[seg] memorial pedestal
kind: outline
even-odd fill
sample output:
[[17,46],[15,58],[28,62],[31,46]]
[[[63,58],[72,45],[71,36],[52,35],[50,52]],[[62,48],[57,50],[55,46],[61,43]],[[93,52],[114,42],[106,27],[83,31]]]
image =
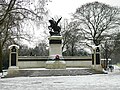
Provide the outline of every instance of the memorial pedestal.
[[[46,60],[46,68],[49,69],[65,69],[66,68],[66,64],[62,56],[62,36],[51,36],[49,39],[49,58],[47,62]],[[56,55],[60,56],[59,57],[59,60],[54,58],[56,57]]]
[[97,71],[101,71],[102,73],[103,69],[101,65],[92,65],[92,69],[96,70]]
[[19,67],[15,66],[10,66],[8,69],[8,75],[6,76],[10,76],[10,77],[19,75]]
[[46,64],[46,68],[49,69],[66,69],[66,65],[65,61],[47,61]]

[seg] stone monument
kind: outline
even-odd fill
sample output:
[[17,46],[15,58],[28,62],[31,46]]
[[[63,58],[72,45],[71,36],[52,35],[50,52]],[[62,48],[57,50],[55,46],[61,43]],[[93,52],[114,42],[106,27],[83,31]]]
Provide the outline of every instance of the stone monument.
[[92,57],[92,69],[94,69],[98,71],[103,71],[103,69],[101,65],[101,61],[100,50],[100,46],[94,46],[92,49],[93,52]]
[[10,47],[9,45],[9,53],[10,51],[9,56],[9,62],[8,75],[12,75],[10,76],[15,75],[19,73],[18,60],[18,52],[19,46],[15,45],[11,45]]
[[50,26],[48,26],[49,31],[50,30],[49,34],[50,32],[49,43],[49,58],[46,62],[46,68],[49,69],[65,69],[66,68],[66,64],[63,58],[62,53],[62,36],[60,34],[61,29],[59,25],[58,27],[58,24],[62,18],[62,17],[56,22],[52,17],[52,20],[49,20]]

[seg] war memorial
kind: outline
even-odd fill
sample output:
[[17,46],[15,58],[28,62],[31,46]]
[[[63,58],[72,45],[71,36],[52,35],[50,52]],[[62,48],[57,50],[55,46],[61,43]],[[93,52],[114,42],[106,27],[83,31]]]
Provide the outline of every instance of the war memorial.
[[49,20],[50,26],[48,26],[49,31],[50,35],[48,38],[49,42],[49,56],[18,56],[19,50],[19,46],[15,45],[14,44],[9,46],[9,52],[10,50],[9,57],[9,64],[8,73],[7,77],[22,76],[60,76],[65,75],[63,76],[76,75],[88,75],[86,74],[90,75],[96,72],[102,72],[103,70],[102,66],[101,65],[100,50],[99,46],[93,47],[91,47],[92,52],[93,52],[91,56],[63,56],[62,53],[62,44],[63,38],[61,34],[60,35],[61,28],[58,24],[62,18],[61,18],[56,21],[53,19]]

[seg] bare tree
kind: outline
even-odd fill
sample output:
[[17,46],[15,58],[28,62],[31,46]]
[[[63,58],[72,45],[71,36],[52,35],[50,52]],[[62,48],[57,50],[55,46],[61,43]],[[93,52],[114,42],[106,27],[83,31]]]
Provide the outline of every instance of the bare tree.
[[38,44],[39,45],[35,47],[33,51],[34,55],[39,56],[48,56],[48,46],[46,42],[44,41],[42,41]]
[[[44,0],[1,0],[0,3],[0,73],[2,70],[2,51],[5,45],[11,42],[15,41],[15,39],[20,38],[28,39],[24,37],[28,36],[29,36],[29,35],[23,32],[22,28],[24,24],[21,24],[24,22],[28,20],[28,19],[33,20],[42,21],[45,14],[46,16],[47,12],[44,8],[45,7],[45,3],[46,1]],[[37,1],[39,2],[37,3],[36,1]],[[29,7],[32,6],[32,8]]]
[[80,40],[81,37],[79,33],[79,31],[80,30],[76,29],[76,24],[75,24],[72,22],[68,23],[70,24],[67,23],[67,25],[64,25],[64,29],[62,33],[63,35],[63,45],[62,49],[64,49],[68,52],[65,53],[69,53],[66,55],[71,55],[72,56],[76,55],[77,46],[78,48],[79,46],[79,42],[81,39]]
[[95,45],[98,46],[104,38],[104,35],[109,34],[115,32],[116,29],[114,29],[119,27],[120,19],[120,13],[119,8],[115,7],[112,7],[108,5],[102,3],[96,2],[91,2],[93,3],[88,3],[84,5],[83,5],[79,8],[77,8],[75,13],[73,14],[74,20],[74,24],[75,22],[78,26],[77,28],[82,32],[84,37],[88,40],[92,40]]
[[29,48],[29,47],[25,45],[21,45],[20,47],[19,54],[21,56],[48,56],[48,46],[46,42],[45,41],[41,41],[38,45],[35,45],[37,46],[33,48]]
[[112,60],[113,58],[112,63],[116,64],[119,63],[120,63],[120,33],[119,33],[115,36],[113,45],[115,46],[113,50],[113,52],[111,56]]
[[[113,63],[117,63],[120,62],[119,55],[120,57],[120,33],[117,33],[117,35],[115,35],[113,39],[112,40],[112,41],[108,41],[107,45],[105,46],[109,46],[108,49],[108,59],[109,57],[113,59]],[[109,47],[110,42],[112,42],[112,45],[110,46]],[[113,36],[113,35],[112,34],[112,36]]]

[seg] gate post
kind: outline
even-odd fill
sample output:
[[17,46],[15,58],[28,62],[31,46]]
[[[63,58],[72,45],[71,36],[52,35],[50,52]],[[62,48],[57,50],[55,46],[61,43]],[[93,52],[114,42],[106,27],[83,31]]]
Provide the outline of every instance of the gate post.
[[11,45],[7,48],[9,48],[9,62],[8,75],[13,76],[17,74],[18,74],[18,68],[19,70],[18,63],[18,52],[19,46],[15,45]]
[[92,48],[93,52],[92,57],[92,68],[98,71],[103,71],[103,69],[101,65],[101,61],[100,48],[99,46],[94,46],[96,47]]

